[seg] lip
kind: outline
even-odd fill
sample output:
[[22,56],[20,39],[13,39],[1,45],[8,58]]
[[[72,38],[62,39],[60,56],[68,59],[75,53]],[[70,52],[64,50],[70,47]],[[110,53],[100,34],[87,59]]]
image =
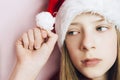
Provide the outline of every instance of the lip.
[[81,60],[82,64],[86,67],[93,67],[97,65],[99,62],[100,64],[101,59],[95,58],[91,58],[93,59],[87,59]]

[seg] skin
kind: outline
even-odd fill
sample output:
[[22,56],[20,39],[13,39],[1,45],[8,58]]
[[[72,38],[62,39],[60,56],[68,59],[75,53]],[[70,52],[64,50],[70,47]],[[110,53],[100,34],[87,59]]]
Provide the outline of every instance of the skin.
[[[86,14],[80,14],[82,15],[77,15],[73,20],[70,25],[67,32],[65,42],[71,59],[74,65],[77,69],[78,71],[91,80],[107,80],[106,76],[106,72],[112,67],[116,59],[117,55],[117,36],[116,31],[114,25],[105,20],[102,16],[98,15]],[[94,59],[94,61],[92,62],[89,61],[92,60]]]
[[[112,24],[108,23],[107,21],[103,21],[102,17],[101,16],[85,15],[80,15],[76,17],[75,18],[72,22],[68,30],[65,41],[69,52],[70,57],[74,65],[80,72],[91,80],[106,80],[106,73],[111,67],[114,63],[116,59],[117,55],[117,37],[115,29]],[[48,31],[38,28],[33,28],[24,33],[23,34],[17,41],[16,44],[17,62],[12,74],[10,78],[10,80],[35,80],[42,67],[44,66],[50,56],[50,55],[52,52],[58,37],[58,36],[50,31]],[[93,59],[91,58],[96,58],[100,59],[100,62],[99,63],[95,65],[91,65],[85,66],[82,62],[86,59]],[[47,37],[47,42],[46,40]]]
[[[41,69],[45,64],[50,56],[52,52],[58,37],[57,34],[52,33],[54,32],[44,30],[39,28],[35,28],[28,30],[28,32],[23,33],[23,34],[20,38],[18,41],[17,39],[16,46],[17,60],[18,58],[16,65],[10,78],[10,80],[35,80]],[[47,37],[47,42],[46,40]]]

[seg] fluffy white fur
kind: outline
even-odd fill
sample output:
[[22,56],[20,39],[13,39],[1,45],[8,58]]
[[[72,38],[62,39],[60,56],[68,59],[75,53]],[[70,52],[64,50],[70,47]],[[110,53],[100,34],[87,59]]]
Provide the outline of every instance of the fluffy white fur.
[[58,42],[59,48],[62,49],[60,48],[64,45],[63,44],[67,30],[71,22],[75,16],[83,12],[87,12],[89,11],[99,13],[99,14],[104,16],[107,19],[112,22],[116,25],[117,25],[117,26],[120,31],[120,0],[65,0],[65,1],[60,8],[58,12],[56,17],[55,28],[57,33],[59,37]]
[[55,18],[48,12],[40,12],[40,13],[36,15],[36,24],[37,26],[46,30],[52,30],[53,29],[53,25],[55,22]]

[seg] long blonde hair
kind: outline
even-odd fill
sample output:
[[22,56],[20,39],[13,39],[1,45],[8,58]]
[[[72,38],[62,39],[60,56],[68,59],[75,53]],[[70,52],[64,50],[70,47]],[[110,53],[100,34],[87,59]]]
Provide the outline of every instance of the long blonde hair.
[[[66,46],[64,41],[63,49],[62,47],[61,59],[60,74],[60,80],[86,80],[84,76],[81,74],[80,73],[79,71],[79,78],[76,71],[76,69],[72,63],[71,59],[70,59]],[[116,29],[117,35],[117,39],[118,37],[117,42],[117,49],[118,47],[117,51],[118,55],[116,60],[114,64],[110,69],[107,74],[108,74],[107,79],[110,80],[119,80],[120,78],[120,31]]]

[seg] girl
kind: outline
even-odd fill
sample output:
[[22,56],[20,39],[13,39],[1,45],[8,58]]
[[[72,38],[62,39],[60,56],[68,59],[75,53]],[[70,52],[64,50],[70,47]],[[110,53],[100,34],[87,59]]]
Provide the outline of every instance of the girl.
[[120,64],[120,37],[119,39],[120,33],[120,14],[119,16],[120,10],[119,12],[120,5],[119,7],[120,1],[118,0],[87,0],[89,1],[83,0],[66,0],[62,5],[59,10],[56,16],[55,28],[57,34],[55,34],[48,30],[47,31],[40,28],[37,28],[31,29],[26,33],[24,33],[22,37],[17,41],[17,49],[18,61],[16,66],[11,77],[11,80],[34,80],[37,76],[39,72],[48,59],[52,51],[57,40],[57,36],[58,34],[58,45],[61,52],[61,57],[60,76],[60,80],[119,80],[120,78],[120,68],[119,70]]

